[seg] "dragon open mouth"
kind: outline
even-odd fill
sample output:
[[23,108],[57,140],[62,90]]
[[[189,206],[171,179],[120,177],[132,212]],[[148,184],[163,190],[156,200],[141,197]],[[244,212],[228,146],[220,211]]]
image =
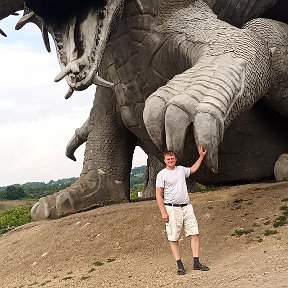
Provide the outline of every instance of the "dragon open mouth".
[[33,22],[39,26],[42,32],[45,45],[48,51],[51,50],[47,31],[51,34],[56,46],[57,56],[62,71],[56,76],[55,81],[57,82],[65,78],[69,86],[69,89],[65,97],[66,99],[70,97],[75,90],[84,90],[93,84],[109,87],[113,87],[114,84],[103,79],[97,74],[108,39],[112,31],[117,25],[121,16],[124,4],[124,0],[88,0],[84,1],[52,0],[25,0],[26,9],[24,15],[15,28],[20,28],[29,22]]

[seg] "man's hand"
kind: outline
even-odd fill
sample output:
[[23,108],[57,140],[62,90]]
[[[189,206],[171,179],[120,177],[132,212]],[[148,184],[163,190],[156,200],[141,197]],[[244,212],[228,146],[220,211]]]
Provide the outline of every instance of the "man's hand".
[[165,212],[166,213],[162,213],[162,218],[165,223],[168,223],[169,221],[169,215]]
[[198,148],[198,152],[200,157],[203,158],[204,158],[207,152],[207,150],[203,150],[203,146],[201,145],[199,145]]
[[160,187],[156,187],[156,197],[157,203],[161,213],[162,219],[165,223],[168,223],[169,221],[169,215],[168,215],[164,205],[163,196],[164,188]]
[[201,145],[199,145],[198,148],[199,157],[197,161],[190,167],[190,173],[192,174],[196,172],[199,168],[207,152],[207,150],[203,150],[203,146]]

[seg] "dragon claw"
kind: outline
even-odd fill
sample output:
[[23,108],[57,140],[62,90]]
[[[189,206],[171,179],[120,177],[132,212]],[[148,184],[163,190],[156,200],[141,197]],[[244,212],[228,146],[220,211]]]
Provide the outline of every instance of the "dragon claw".
[[64,190],[56,197],[56,208],[58,212],[59,216],[64,215],[66,215],[72,213],[76,210],[74,206],[73,195],[75,194],[75,190],[72,191]]
[[194,116],[195,109],[193,109],[193,113],[190,113],[184,109],[172,104],[170,104],[167,108],[165,116],[165,120],[166,142],[167,148],[174,151],[179,159],[182,159],[184,155],[184,146],[188,128],[192,122],[193,123],[194,137],[196,145],[201,145],[207,149],[207,153],[205,161],[208,168],[216,174],[218,171],[218,144],[222,141],[223,129],[223,125],[221,125],[221,120],[215,118],[215,115],[208,112],[196,112]]
[[34,204],[31,210],[31,215],[33,220],[42,220],[50,218],[55,218],[57,217],[57,213],[55,203],[55,199],[56,195],[54,193],[53,195],[49,195],[45,197],[39,199],[39,201]]
[[173,150],[177,154],[178,158],[182,157],[187,129],[189,127],[190,123],[190,118],[188,114],[180,108],[179,107],[172,104],[173,105],[169,105],[166,111],[165,118],[165,122],[166,140],[167,148]]
[[219,120],[209,113],[201,112],[195,115],[194,123],[193,124],[195,141],[198,145],[202,145],[207,151],[205,159],[205,163],[208,168],[214,173],[218,173],[218,146],[222,139],[221,137],[222,133],[222,128],[220,124],[219,125]]
[[196,145],[201,145],[207,150],[207,154],[205,158],[205,162],[208,168],[216,174],[218,171],[218,146],[223,139],[224,125],[221,114],[216,107],[212,107],[204,103],[199,102],[192,98],[190,102],[187,95],[178,95],[168,101],[162,100],[167,98],[161,98],[156,95],[153,95],[147,99],[143,115],[147,130],[151,138],[158,148],[160,149],[166,146],[170,150],[174,150],[179,160],[183,159],[185,147],[185,140],[187,136],[187,131],[191,124],[193,125],[194,137]]
[[144,122],[148,133],[155,144],[160,150],[164,147],[165,130],[164,123],[165,117],[166,103],[163,99],[155,95],[148,98],[145,104],[143,115]]

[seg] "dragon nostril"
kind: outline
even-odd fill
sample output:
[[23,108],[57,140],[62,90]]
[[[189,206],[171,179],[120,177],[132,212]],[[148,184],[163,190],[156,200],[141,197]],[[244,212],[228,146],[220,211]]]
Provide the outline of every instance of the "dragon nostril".
[[78,75],[80,72],[80,70],[78,65],[74,60],[73,62],[72,60],[71,64],[70,68],[71,66],[71,71],[74,75]]
[[70,78],[71,82],[75,83],[76,81],[76,79],[75,74],[70,74]]

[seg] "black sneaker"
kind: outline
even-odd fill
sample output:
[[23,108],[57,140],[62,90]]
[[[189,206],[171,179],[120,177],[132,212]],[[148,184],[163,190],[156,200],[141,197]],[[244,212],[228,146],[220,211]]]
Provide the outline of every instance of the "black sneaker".
[[177,271],[177,274],[180,275],[185,275],[186,273],[185,269],[183,268],[184,269],[179,268]]
[[209,268],[206,266],[200,263],[198,264],[200,265],[194,266],[194,270],[207,271],[209,271]]

